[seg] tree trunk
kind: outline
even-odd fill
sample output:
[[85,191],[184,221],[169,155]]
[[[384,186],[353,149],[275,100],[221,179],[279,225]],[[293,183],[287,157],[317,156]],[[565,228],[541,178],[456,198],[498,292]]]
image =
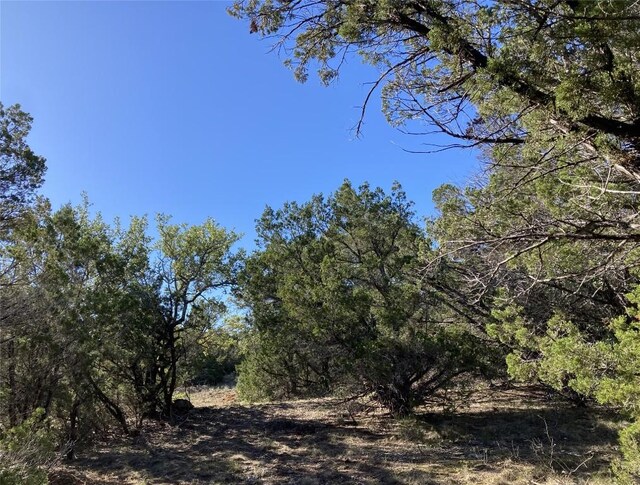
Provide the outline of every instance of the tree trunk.
[[76,455],[75,451],[76,449],[76,444],[78,440],[78,436],[77,423],[79,415],[79,410],[81,403],[80,399],[75,399],[72,405],[70,416],[69,443],[68,452],[67,450],[66,457],[69,460],[76,460]]
[[92,387],[94,391],[95,396],[104,404],[107,410],[120,424],[122,429],[125,434],[130,434],[128,426],[125,415],[121,408],[108,397],[99,387],[91,377],[88,377],[88,380]]
[[411,382],[408,380],[404,380],[400,382],[396,382],[383,386],[381,386],[377,392],[378,399],[383,406],[387,408],[390,413],[395,417],[404,417],[410,415],[412,411],[412,403]]
[[170,374],[169,379],[168,386],[166,390],[165,402],[168,412],[168,417],[171,422],[172,418],[172,410],[173,396],[175,391],[177,380],[177,363],[176,340],[175,334],[172,327],[170,331],[169,339],[168,339],[170,355],[170,366],[169,370]]
[[8,382],[9,391],[7,403],[9,420],[9,427],[17,426],[18,422],[16,396],[17,392],[16,387],[16,376],[15,353],[15,344],[12,337],[7,342]]

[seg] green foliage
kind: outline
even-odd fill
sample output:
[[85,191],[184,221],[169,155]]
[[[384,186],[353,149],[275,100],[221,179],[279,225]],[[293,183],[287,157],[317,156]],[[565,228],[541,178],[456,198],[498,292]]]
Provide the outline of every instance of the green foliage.
[[[424,276],[468,317],[482,323],[493,320],[487,331],[507,351],[509,372],[518,379],[542,381],[573,398],[593,397],[610,406],[620,406],[635,415],[638,385],[635,375],[637,327],[632,317],[619,317],[634,297],[625,297],[639,285],[640,250],[638,196],[640,189],[640,57],[640,7],[636,1],[538,1],[534,2],[433,0],[425,2],[367,1],[237,1],[230,13],[250,21],[252,31],[275,36],[291,57],[287,62],[302,81],[314,67],[323,80],[336,78],[343,59],[355,52],[381,72],[372,89],[381,89],[382,107],[390,123],[416,135],[439,131],[454,139],[448,146],[480,147],[486,170],[482,178],[465,188],[443,186],[433,194],[440,216],[428,222],[435,250],[424,252]],[[635,427],[622,434],[627,464],[633,463]]]
[[236,374],[236,368],[244,358],[245,348],[246,323],[242,317],[236,316],[231,316],[212,326],[219,319],[207,317],[207,324],[203,331],[183,336],[185,350],[187,354],[185,363],[183,367],[183,382],[194,385],[217,385],[223,383],[226,377]]
[[143,418],[155,415],[170,419],[179,366],[187,355],[186,340],[205,343],[204,357],[224,367],[231,364],[215,357],[217,344],[232,358],[230,344],[219,335],[215,325],[225,309],[221,301],[225,289],[231,285],[241,254],[232,254],[231,247],[239,237],[209,220],[199,226],[173,225],[165,215],[158,218],[158,242],[147,236],[147,218],[132,218],[129,226],[107,224],[100,215],[92,216],[88,199],[76,207],[67,204],[54,212],[46,199],[34,197],[34,191],[41,185],[45,167],[44,159],[34,154],[26,142],[32,119],[16,105],[5,109],[0,103],[0,315],[0,429],[10,429],[3,434],[4,457],[18,453],[17,464],[26,468],[3,471],[2,480],[37,481],[45,478],[37,469],[37,459],[23,454],[44,451],[44,428],[35,424],[56,420],[56,441],[69,443],[68,457],[74,457],[74,447],[99,430],[104,430],[111,418],[127,433],[132,423],[139,426]]
[[35,154],[28,145],[26,140],[31,128],[32,118],[26,113],[22,111],[20,105],[14,105],[7,108],[0,101],[0,238],[12,221],[16,219],[25,205],[32,201],[35,190],[42,184],[44,174],[46,170],[45,159]]
[[637,363],[640,359],[640,286],[633,291],[627,295],[630,306],[626,314],[609,321],[607,338],[588,340],[578,326],[557,315],[546,322],[545,328],[535,332],[527,325],[520,309],[508,308],[494,312],[497,322],[489,328],[490,333],[515,350],[508,357],[509,371],[512,377],[524,381],[539,380],[561,391],[567,387],[580,394],[594,398],[600,403],[618,408],[634,421],[620,433],[620,444],[624,460],[617,464],[616,469],[622,480],[631,482],[640,478],[640,427],[640,378],[637,372]]
[[221,293],[230,283],[237,258],[230,256],[230,247],[238,237],[209,221],[201,226],[191,227],[172,225],[163,217],[159,223],[160,241],[156,244],[146,235],[148,222],[143,218],[133,218],[129,227],[107,225],[99,215],[91,217],[88,202],[78,207],[66,205],[53,213],[47,201],[41,200],[21,218],[0,250],[1,262],[9,269],[0,276],[3,283],[11,277],[10,284],[0,285],[1,300],[8,310],[4,315],[0,344],[3,359],[0,363],[0,426],[15,427],[39,407],[57,419],[58,439],[71,445],[68,455],[73,458],[74,447],[111,422],[116,422],[125,433],[148,417],[171,418],[171,406],[179,372],[178,367],[186,358],[185,341],[187,337],[198,340],[202,331],[213,327],[222,313]]
[[[620,410],[634,421],[619,437],[624,458],[617,466],[618,476],[632,482],[640,477],[640,383],[637,376],[640,291],[639,181],[640,121],[640,10],[637,1],[540,0],[535,2],[436,0],[413,2],[389,0],[327,1],[237,0],[230,13],[249,21],[251,32],[275,36],[290,56],[285,62],[303,82],[314,68],[323,84],[334,82],[345,59],[354,52],[381,72],[372,89],[381,89],[382,107],[390,123],[412,133],[438,130],[464,146],[480,147],[486,176],[464,189],[445,184],[433,194],[440,216],[428,221],[428,236],[415,221],[410,203],[397,185],[389,195],[365,185],[356,190],[347,182],[333,195],[265,211],[257,226],[261,246],[240,268],[243,255],[231,250],[238,237],[209,220],[199,226],[174,225],[164,216],[158,217],[158,242],[148,239],[145,218],[132,219],[129,228],[111,227],[98,217],[90,218],[88,204],[53,211],[44,199],[32,204],[34,190],[41,184],[45,163],[25,143],[32,119],[16,106],[0,110],[0,353],[0,427],[16,429],[38,408],[61,419],[66,437],[74,443],[106,413],[127,430],[132,417],[170,417],[177,382],[213,382],[240,363],[239,391],[247,400],[317,395],[330,392],[371,393],[394,414],[405,414],[461,373],[494,368],[494,357],[504,355],[512,378],[541,382],[573,398],[589,398]],[[225,313],[222,294],[238,280],[237,297],[248,311],[249,329],[218,323]]]
[[256,402],[283,399],[294,396],[301,397],[306,395],[321,394],[328,391],[327,382],[312,382],[309,377],[310,364],[300,357],[300,352],[292,351],[292,347],[286,347],[287,343],[296,346],[297,335],[290,335],[288,340],[285,335],[279,333],[277,337],[270,334],[262,336],[259,332],[255,331],[247,337],[245,344],[247,351],[243,360],[237,367],[238,376],[237,383],[237,393],[245,401]]
[[38,407],[33,414],[18,425],[5,431],[0,431],[0,483],[4,485],[39,485],[47,483],[47,469],[53,462],[55,458],[54,437],[50,427],[49,419],[45,419],[44,409]]
[[[522,144],[546,144],[550,137],[580,140],[601,155],[608,150],[620,161],[625,157],[620,144],[628,142],[637,147],[638,92],[640,81],[636,51],[640,44],[638,6],[634,1],[541,1],[537,2],[436,0],[417,2],[370,0],[355,2],[340,0],[323,1],[239,0],[228,10],[232,15],[250,21],[250,31],[275,38],[289,56],[285,61],[300,82],[306,80],[313,69],[325,85],[337,78],[344,59],[356,54],[379,70],[380,76],[372,89],[381,88],[383,110],[391,123],[424,132],[426,124],[464,143],[513,147]],[[584,140],[592,132],[604,134],[604,138]],[[629,168],[638,174],[637,166]]]
[[620,436],[619,440],[622,453],[624,459],[614,462],[613,469],[620,483],[630,485],[636,483],[640,476],[640,421],[636,415],[636,420],[620,432]]
[[250,310],[253,329],[246,360],[241,367],[239,387],[247,398],[318,394],[341,388],[357,392],[371,392],[394,413],[404,414],[457,375],[473,369],[477,362],[476,340],[469,330],[468,322],[451,312],[440,300],[436,291],[424,283],[418,271],[421,251],[429,251],[429,241],[414,221],[411,205],[398,185],[393,186],[391,196],[365,185],[356,190],[347,181],[337,192],[326,199],[318,195],[304,205],[289,203],[280,210],[267,209],[257,227],[263,250],[255,253],[247,262],[240,289],[241,297]]
[[159,264],[152,274],[158,283],[158,299],[160,303],[160,319],[156,320],[155,361],[152,373],[159,381],[156,387],[157,401],[155,405],[163,416],[171,418],[172,398],[178,382],[178,361],[185,353],[181,332],[205,332],[224,311],[224,306],[220,299],[221,292],[231,285],[242,253],[232,254],[231,247],[239,239],[238,235],[219,226],[211,218],[200,226],[170,225],[167,216],[158,216],[159,241],[157,245]]

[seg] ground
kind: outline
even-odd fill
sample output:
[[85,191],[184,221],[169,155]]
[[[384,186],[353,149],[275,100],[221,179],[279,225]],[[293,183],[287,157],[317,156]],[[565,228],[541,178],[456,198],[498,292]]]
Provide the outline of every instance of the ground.
[[362,403],[331,398],[249,405],[238,402],[234,389],[211,389],[192,392],[190,397],[195,407],[178,426],[149,423],[138,437],[97,445],[52,474],[54,484],[88,484],[105,485],[128,484],[297,484],[301,485],[348,484],[604,484],[612,482],[607,463],[615,456],[616,429],[620,425],[611,417],[593,410],[579,409],[549,398],[545,393],[524,387],[497,390],[485,387],[468,396],[463,407],[453,410],[435,406],[419,409],[416,417],[396,420],[375,407]]

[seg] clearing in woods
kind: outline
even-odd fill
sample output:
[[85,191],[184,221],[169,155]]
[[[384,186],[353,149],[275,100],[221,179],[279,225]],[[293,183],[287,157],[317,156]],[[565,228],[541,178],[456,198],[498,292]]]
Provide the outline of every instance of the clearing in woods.
[[374,407],[331,399],[320,399],[247,405],[237,402],[233,389],[208,389],[191,393],[195,408],[178,427],[150,422],[138,437],[111,441],[85,451],[76,462],[56,470],[51,477],[54,484],[232,484],[527,484],[612,483],[607,464],[615,454],[617,424],[611,416],[549,400],[543,393],[522,386],[507,390],[493,391],[486,388],[471,395],[462,409],[446,411],[436,407],[420,409],[417,417],[395,420]]

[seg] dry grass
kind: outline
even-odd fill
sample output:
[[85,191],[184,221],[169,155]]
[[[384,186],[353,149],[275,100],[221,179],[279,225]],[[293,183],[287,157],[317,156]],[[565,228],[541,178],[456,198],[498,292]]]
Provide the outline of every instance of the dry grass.
[[525,388],[496,392],[486,388],[474,393],[468,401],[469,405],[450,414],[433,407],[425,408],[412,419],[394,420],[378,409],[363,405],[341,403],[338,399],[320,399],[252,405],[239,404],[233,389],[204,389],[190,394],[196,408],[179,427],[150,423],[139,437],[96,447],[72,465],[58,471],[58,483],[111,485],[120,484],[212,484],[221,483],[318,485],[323,484],[542,484],[551,485],[612,483],[606,465],[615,452],[616,424],[611,417],[591,411],[573,409],[562,403],[549,401],[544,394]]

